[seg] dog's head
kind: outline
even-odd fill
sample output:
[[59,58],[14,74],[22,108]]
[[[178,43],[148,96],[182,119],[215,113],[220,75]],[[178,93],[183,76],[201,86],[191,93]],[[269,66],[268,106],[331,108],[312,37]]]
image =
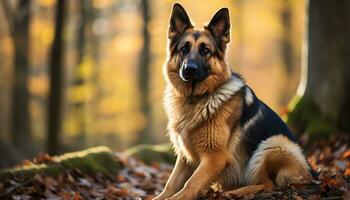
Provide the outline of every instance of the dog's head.
[[165,70],[165,76],[180,94],[187,96],[198,96],[207,94],[213,91],[220,85],[228,80],[232,74],[230,67],[225,62],[224,58],[227,44],[230,40],[230,22],[228,8],[221,8],[213,17],[208,25],[201,30],[194,29],[189,17],[183,7],[179,4],[174,4],[170,20],[168,35],[169,41],[169,51],[170,55]]

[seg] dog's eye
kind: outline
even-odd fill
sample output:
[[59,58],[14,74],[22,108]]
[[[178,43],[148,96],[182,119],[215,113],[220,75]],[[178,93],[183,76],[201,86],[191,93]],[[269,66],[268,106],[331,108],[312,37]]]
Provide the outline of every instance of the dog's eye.
[[201,48],[200,54],[203,56],[207,56],[211,54],[211,52],[209,48],[205,46]]
[[179,50],[182,55],[184,55],[188,54],[190,50],[190,46],[189,43],[187,43],[181,47],[180,50]]
[[205,57],[209,56],[211,54],[211,50],[209,48],[205,43],[201,43],[199,47],[199,54],[200,54]]

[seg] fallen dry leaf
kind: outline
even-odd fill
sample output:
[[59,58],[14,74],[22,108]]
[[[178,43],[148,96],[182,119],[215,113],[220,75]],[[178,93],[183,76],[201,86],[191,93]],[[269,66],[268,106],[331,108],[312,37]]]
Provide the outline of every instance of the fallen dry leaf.
[[297,195],[295,195],[291,196],[295,199],[293,200],[303,200],[303,198]]
[[342,154],[342,158],[347,159],[345,158],[350,158],[350,149],[349,149]]
[[350,167],[348,166],[349,167],[345,170],[344,175],[345,176],[350,176]]
[[[122,160],[125,167],[119,173],[112,176],[113,178],[97,174],[88,175],[83,173],[79,170],[67,171],[55,177],[37,174],[30,180],[24,180],[19,177],[14,176],[5,181],[0,183],[0,199],[8,200],[19,199],[51,199],[72,200],[95,199],[105,199],[109,200],[116,199],[126,200],[135,199],[144,199],[149,200],[161,192],[172,170],[172,166],[162,163],[154,163],[147,165],[137,159],[128,157],[123,153],[116,153],[116,158]],[[346,185],[350,183],[350,163],[349,150],[350,138],[334,136],[328,140],[322,140],[315,142],[313,147],[308,152],[308,160],[312,168],[319,173],[320,180],[313,180],[310,185],[301,184],[280,188],[273,192],[265,192],[259,193],[254,197],[257,199],[277,199],[284,200],[299,199],[317,200],[326,197],[334,197],[339,199],[343,196],[346,200],[350,195]],[[229,200],[224,195],[223,191],[218,186],[218,189],[211,188],[204,192],[200,197],[201,200]],[[22,163],[29,164],[45,162],[52,162],[50,156],[41,154],[32,161],[27,160]],[[245,196],[246,200],[255,196]]]

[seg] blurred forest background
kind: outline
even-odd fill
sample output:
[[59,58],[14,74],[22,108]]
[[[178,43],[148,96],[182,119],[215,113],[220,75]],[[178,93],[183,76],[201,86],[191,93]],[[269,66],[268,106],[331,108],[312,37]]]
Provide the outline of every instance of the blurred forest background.
[[[166,57],[167,31],[169,18],[172,6],[175,1],[163,0],[78,0],[74,1],[62,0],[0,0],[0,167],[5,167],[44,151],[54,154],[99,145],[106,145],[115,150],[120,150],[139,143],[158,143],[167,141],[166,130],[166,118],[162,108],[164,81],[162,75],[162,67]],[[303,39],[305,34],[306,2],[301,0],[278,0],[270,1],[260,0],[195,1],[183,0],[177,1],[183,5],[198,28],[202,28],[220,7],[229,7],[232,26],[232,39],[227,56],[227,60],[234,70],[242,74],[258,96],[276,111],[284,116],[287,111],[287,105],[297,92],[302,70]]]

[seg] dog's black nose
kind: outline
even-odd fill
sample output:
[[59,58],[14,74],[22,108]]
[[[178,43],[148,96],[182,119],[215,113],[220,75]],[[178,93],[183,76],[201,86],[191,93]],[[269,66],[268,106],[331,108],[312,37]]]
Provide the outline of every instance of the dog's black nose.
[[198,64],[197,62],[193,60],[189,60],[188,62],[184,62],[181,67],[180,72],[180,76],[183,81],[196,82],[203,80],[205,78],[206,74],[203,70],[204,70],[203,66],[199,65]]
[[195,76],[197,74],[198,70],[198,66],[194,63],[187,63],[184,67],[184,73],[189,76]]

